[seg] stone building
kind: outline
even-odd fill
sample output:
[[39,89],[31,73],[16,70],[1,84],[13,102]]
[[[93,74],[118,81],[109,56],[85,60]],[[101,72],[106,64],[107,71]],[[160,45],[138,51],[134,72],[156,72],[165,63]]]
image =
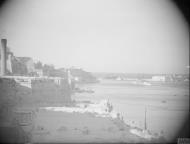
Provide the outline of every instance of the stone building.
[[[37,72],[35,73],[42,75],[42,74],[40,70],[36,70],[34,67],[34,62],[32,58],[28,57],[15,57],[13,54],[10,50],[11,49],[7,47],[6,50],[6,57],[5,55],[6,63],[6,75],[29,75],[31,73]],[[0,52],[0,63],[1,61],[1,50]],[[0,71],[1,69],[1,64],[0,66]]]

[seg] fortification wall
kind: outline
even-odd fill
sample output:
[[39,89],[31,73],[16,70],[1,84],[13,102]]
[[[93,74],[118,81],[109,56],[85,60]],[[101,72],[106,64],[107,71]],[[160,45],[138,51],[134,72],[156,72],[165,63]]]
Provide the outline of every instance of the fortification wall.
[[3,103],[11,102],[15,104],[15,105],[43,103],[50,103],[48,102],[57,103],[66,103],[70,101],[71,99],[71,88],[66,79],[58,78],[44,78],[24,77],[1,77],[0,80],[0,100],[1,100],[0,104]]

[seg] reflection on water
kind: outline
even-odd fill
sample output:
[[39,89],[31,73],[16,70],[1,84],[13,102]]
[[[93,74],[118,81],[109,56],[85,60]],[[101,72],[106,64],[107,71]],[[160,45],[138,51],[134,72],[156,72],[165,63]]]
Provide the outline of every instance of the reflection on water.
[[73,95],[73,99],[78,100],[89,100],[95,102],[99,101],[103,99],[108,99],[113,104],[114,108],[117,112],[121,113],[123,117],[125,122],[133,126],[144,128],[145,118],[145,106],[147,109],[147,128],[154,133],[161,133],[169,140],[173,138],[178,130],[180,128],[188,114],[189,108],[189,86],[188,82],[174,83],[157,83],[150,85],[152,86],[144,85],[132,84],[126,81],[103,80],[101,83],[93,84],[79,85],[80,88],[86,88],[91,89],[95,92],[90,94],[88,93],[77,93]]

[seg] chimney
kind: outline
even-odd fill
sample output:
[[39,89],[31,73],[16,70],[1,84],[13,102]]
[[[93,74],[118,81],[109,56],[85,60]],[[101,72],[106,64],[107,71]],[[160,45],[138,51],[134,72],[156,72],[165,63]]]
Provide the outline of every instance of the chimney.
[[1,74],[2,76],[6,75],[6,51],[7,39],[1,39]]

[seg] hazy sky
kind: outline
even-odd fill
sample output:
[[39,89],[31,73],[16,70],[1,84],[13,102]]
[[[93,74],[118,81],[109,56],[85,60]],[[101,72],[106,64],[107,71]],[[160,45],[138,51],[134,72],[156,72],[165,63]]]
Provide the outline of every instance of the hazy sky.
[[164,0],[77,0],[15,0],[5,4],[0,13],[0,38],[8,38],[8,45],[14,53],[15,56],[27,56],[38,59],[44,63],[48,63],[53,64],[57,67],[68,67],[73,66],[80,67],[88,71],[95,72],[112,72],[145,73],[184,73],[188,72],[189,58],[189,28],[180,12],[170,1]]

